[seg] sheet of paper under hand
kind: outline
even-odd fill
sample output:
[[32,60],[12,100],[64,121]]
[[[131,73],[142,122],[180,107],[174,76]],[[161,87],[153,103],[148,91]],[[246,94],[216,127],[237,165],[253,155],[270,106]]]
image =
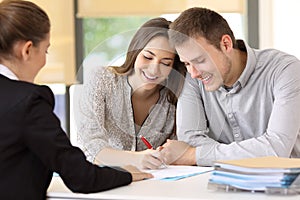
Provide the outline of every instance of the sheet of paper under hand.
[[142,170],[151,174],[155,177],[151,179],[153,180],[160,180],[173,181],[189,177],[208,172],[213,170],[213,167],[207,167],[189,166],[170,165],[166,168],[163,168],[155,170]]

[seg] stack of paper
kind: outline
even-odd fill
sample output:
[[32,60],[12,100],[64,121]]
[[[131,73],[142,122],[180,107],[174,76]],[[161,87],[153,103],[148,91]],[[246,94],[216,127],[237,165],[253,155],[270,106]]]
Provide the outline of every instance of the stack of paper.
[[252,158],[236,160],[217,161],[214,165],[214,169],[209,180],[209,183],[217,184],[222,185],[227,185],[234,188],[246,190],[257,191],[264,191],[269,188],[288,188],[292,186],[295,187],[300,187],[299,183],[300,177],[300,159],[292,158],[268,157],[259,157],[257,158]]

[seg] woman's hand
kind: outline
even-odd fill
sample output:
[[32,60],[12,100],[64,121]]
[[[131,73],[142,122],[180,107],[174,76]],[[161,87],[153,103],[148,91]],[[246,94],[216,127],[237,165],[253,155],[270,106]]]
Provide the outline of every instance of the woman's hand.
[[132,151],[128,151],[118,150],[110,148],[105,148],[98,153],[94,161],[94,163],[99,165],[116,166],[121,166],[132,165],[140,169],[156,169],[163,165],[164,160],[160,151],[160,150],[149,149],[142,151],[136,152]]
[[136,152],[134,152],[136,158],[135,161],[135,166],[142,169],[156,169],[162,166],[164,163],[162,156],[159,150],[147,149],[147,150]]

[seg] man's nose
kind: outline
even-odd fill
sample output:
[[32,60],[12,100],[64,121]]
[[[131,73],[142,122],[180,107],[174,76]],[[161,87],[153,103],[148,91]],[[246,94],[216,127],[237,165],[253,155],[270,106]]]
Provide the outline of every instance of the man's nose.
[[192,78],[197,78],[198,77],[200,72],[193,66],[189,66],[187,69],[187,70],[190,74]]

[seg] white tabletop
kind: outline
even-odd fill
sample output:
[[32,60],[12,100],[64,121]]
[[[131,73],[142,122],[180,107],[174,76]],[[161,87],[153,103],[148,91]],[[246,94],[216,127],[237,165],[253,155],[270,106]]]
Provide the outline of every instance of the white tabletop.
[[200,199],[211,200],[221,199],[240,200],[274,200],[278,199],[287,200],[300,200],[300,195],[271,195],[260,192],[250,193],[252,192],[230,192],[208,189],[207,185],[210,173],[206,173],[195,176],[175,181],[151,180],[146,180],[132,183],[129,185],[106,191],[97,193],[87,194],[72,193],[64,184],[60,178],[61,177],[54,177],[47,192],[48,199],[54,200],[55,199],[95,199],[118,200],[122,199],[131,200],[177,200],[181,199],[192,200]]

